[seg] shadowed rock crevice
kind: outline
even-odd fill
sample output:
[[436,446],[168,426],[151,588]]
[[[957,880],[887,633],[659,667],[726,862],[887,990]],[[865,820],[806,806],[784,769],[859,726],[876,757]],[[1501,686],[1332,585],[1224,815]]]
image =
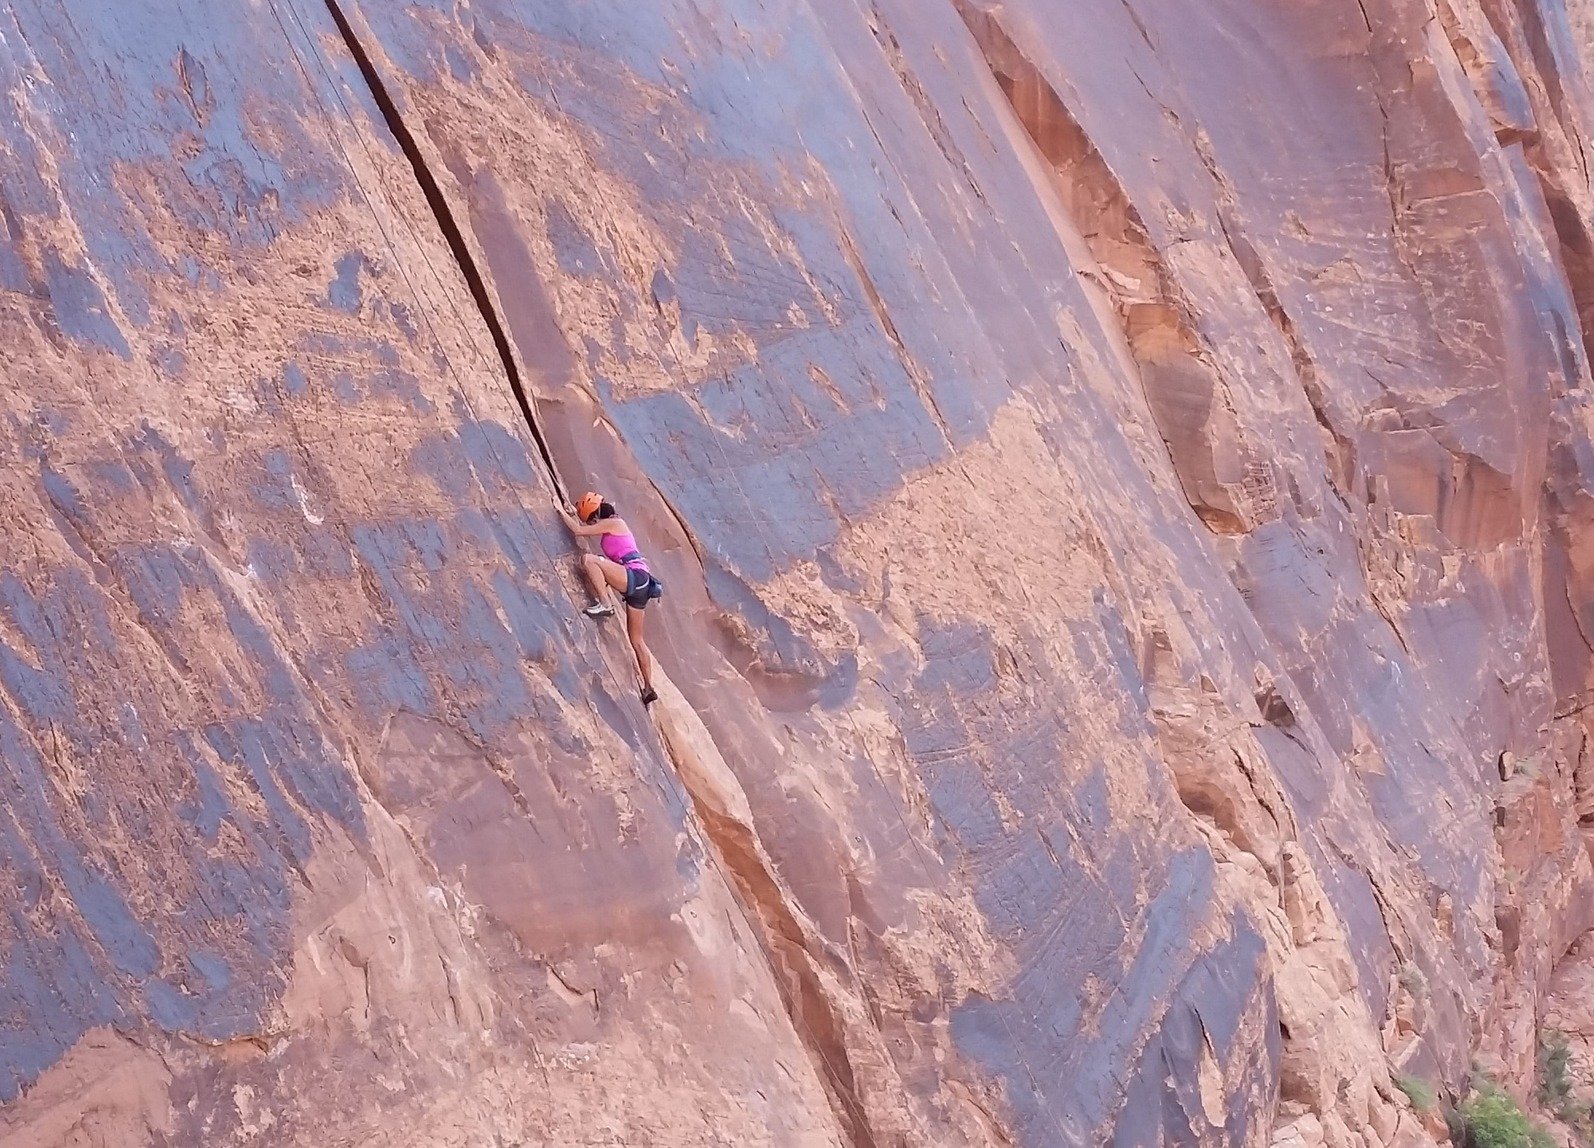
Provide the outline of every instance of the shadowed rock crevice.
[[[1346,428],[1344,417],[1332,409],[1309,348],[1282,302],[1265,262],[1239,226],[1220,208],[1218,219],[1225,241],[1255,295],[1288,348],[1293,366],[1316,421],[1325,436],[1325,463],[1331,487],[1347,506],[1361,494],[1354,432]],[[1222,186],[1220,172],[1207,149],[1198,149],[1215,180]]]
[[1570,197],[1549,180],[1545,178],[1543,188],[1562,262],[1580,322],[1585,356],[1594,356],[1594,341],[1590,338],[1594,329],[1594,240],[1585,217]]
[[[1552,40],[1571,36],[1564,7],[1544,10],[1536,3],[1469,4],[1450,0],[1437,9],[1447,37],[1502,149],[1520,145],[1544,196],[1549,232],[1544,238],[1558,254],[1578,318],[1584,357],[1594,349],[1594,237],[1588,220],[1594,197],[1589,185],[1581,116],[1588,111],[1583,101],[1569,97],[1566,77],[1561,76]],[[1583,89],[1583,76],[1572,77],[1576,89]],[[1524,79],[1524,70],[1535,78],[1532,88]]]
[[1259,497],[1267,475],[1247,449],[1227,386],[1151,233],[1113,171],[1054,87],[1003,26],[999,8],[984,9],[971,0],[958,0],[957,7],[1012,111],[1052,177],[1052,188],[1097,260],[1096,277],[1114,304],[1155,423],[1191,508],[1214,534],[1244,534],[1272,513],[1272,496]]
[[813,1058],[841,1124],[854,1148],[875,1148],[881,1142],[872,1128],[847,1038],[849,1010],[839,994],[839,984],[853,977],[846,963],[827,946],[780,879],[754,825],[752,810],[732,769],[719,753],[707,728],[673,684],[660,677],[659,730],[716,861],[740,896],[745,919],[757,934],[793,1026]]

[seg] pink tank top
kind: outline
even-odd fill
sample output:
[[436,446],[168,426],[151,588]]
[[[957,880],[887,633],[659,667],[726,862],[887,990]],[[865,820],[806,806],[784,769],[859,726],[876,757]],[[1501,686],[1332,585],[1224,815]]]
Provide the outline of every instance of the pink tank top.
[[650,572],[646,561],[639,552],[633,533],[618,534],[608,533],[601,536],[601,547],[606,557],[620,564],[630,567],[636,567]]

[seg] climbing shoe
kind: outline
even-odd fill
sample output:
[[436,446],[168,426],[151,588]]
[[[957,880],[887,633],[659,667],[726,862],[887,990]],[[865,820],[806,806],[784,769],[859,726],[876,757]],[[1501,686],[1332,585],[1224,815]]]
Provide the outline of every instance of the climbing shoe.
[[651,688],[644,688],[641,694],[641,700],[645,706],[650,705],[658,700],[658,694]]
[[587,617],[595,619],[614,616],[615,610],[613,606],[605,603],[600,603],[586,607],[583,612]]

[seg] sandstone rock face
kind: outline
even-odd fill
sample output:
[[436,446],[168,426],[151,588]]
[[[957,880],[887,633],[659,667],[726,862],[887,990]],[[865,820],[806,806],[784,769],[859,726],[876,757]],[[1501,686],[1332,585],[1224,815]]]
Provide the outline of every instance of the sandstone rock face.
[[[1594,329],[1594,203],[1585,160],[1594,5],[1533,0],[850,0],[65,2],[0,13],[0,306],[5,562],[0,598],[0,1144],[1422,1145],[1444,1135],[1395,1085],[1404,1076],[1459,1096],[1477,1056],[1526,1097],[1545,1020],[1586,1036],[1576,999],[1594,920],[1594,762],[1585,746],[1594,661],[1594,465],[1587,338]],[[669,590],[648,616],[663,700],[644,711],[619,627],[591,624],[557,503],[592,486],[620,505]]]

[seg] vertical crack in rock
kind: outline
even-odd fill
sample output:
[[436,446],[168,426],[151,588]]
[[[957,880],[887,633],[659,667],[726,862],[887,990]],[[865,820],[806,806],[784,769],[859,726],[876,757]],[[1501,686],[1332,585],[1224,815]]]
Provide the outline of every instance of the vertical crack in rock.
[[1098,266],[1095,275],[1114,303],[1151,412],[1189,505],[1208,528],[1218,534],[1245,534],[1268,516],[1268,508],[1256,506],[1247,486],[1247,452],[1226,384],[1147,225],[1083,127],[1051,84],[1002,25],[999,11],[957,0],[956,6],[1013,113],[1046,170],[1051,171],[1053,189],[1082,236]]
[[936,399],[929,379],[908,348],[893,320],[883,298],[868,271],[853,239],[844,226],[837,226],[843,255],[862,287],[878,324],[890,343],[912,386],[949,445],[953,442],[948,425]]
[[878,1144],[849,1049],[848,1032],[856,1015],[836,981],[848,972],[783,886],[758,833],[747,797],[698,715],[665,675],[659,672],[657,684],[661,698],[658,711],[661,740],[690,799],[708,846],[726,881],[739,895],[750,925],[759,939],[793,1028],[813,1057],[840,1123],[854,1148],[874,1148]]
[[[1594,359],[1594,238],[1586,221],[1590,203],[1587,158],[1576,100],[1569,103],[1547,42],[1542,15],[1533,4],[1517,6],[1517,36],[1513,36],[1509,14],[1484,8],[1473,22],[1464,22],[1450,3],[1437,6],[1444,32],[1502,148],[1519,144],[1539,183],[1549,215],[1550,231],[1544,239],[1557,249],[1580,325],[1579,335],[1586,355]],[[1537,101],[1523,78],[1535,72]],[[1567,172],[1557,156],[1576,165],[1574,171]]]
[[[661,732],[664,748],[682,780],[711,853],[728,884],[740,895],[749,924],[760,941],[795,1033],[813,1055],[839,1121],[854,1148],[875,1148],[876,1141],[849,1050],[848,1034],[855,1012],[836,983],[838,962],[782,884],[754,826],[751,812],[732,771],[719,755],[695,711],[659,670]],[[444,194],[374,64],[336,0],[324,1],[379,110],[409,164],[489,331],[515,397],[558,494],[565,491],[487,285]],[[945,425],[916,363],[912,361],[848,238],[849,255],[878,317],[944,432]],[[664,501],[701,559],[700,546],[675,507]],[[500,773],[524,814],[530,811],[509,777]]]
[[[1228,213],[1220,209],[1218,218],[1225,240],[1253,293],[1285,343],[1293,366],[1316,421],[1332,445],[1325,450],[1331,489],[1348,509],[1357,489],[1357,453],[1352,432],[1338,426],[1310,350],[1284,305],[1263,259]],[[1198,146],[1198,153],[1216,182],[1227,193],[1227,185],[1208,149]]]
[[337,0],[324,1],[388,128],[409,163],[418,184],[467,285],[470,295],[487,327],[511,389],[558,496],[563,497],[565,492],[549,447],[541,430],[533,403],[526,390],[503,323],[498,314],[484,278],[447,201],[385,83]]

